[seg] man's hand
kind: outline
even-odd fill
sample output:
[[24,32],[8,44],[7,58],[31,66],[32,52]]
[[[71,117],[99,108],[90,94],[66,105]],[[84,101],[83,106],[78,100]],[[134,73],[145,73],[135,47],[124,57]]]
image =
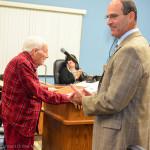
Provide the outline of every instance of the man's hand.
[[92,93],[88,91],[85,89],[82,90],[82,91],[85,96],[90,96],[95,94],[96,93]]
[[75,103],[72,99],[72,97],[76,96],[75,95],[74,91],[73,93],[66,96],[69,98],[70,102],[74,104],[75,108],[80,110],[81,108],[82,110],[82,105]]
[[78,110],[82,109],[82,105],[76,103],[71,101],[74,105],[76,109],[80,109]]
[[70,99],[71,101],[77,104],[82,105],[82,98],[85,96],[80,89],[79,91],[75,86],[71,84],[70,87],[75,91],[73,92],[75,93],[71,94]]

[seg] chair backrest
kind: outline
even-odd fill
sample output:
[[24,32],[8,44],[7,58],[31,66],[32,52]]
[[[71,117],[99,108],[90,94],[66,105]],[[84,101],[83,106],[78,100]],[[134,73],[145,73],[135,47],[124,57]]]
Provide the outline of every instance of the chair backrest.
[[59,59],[55,61],[54,64],[53,68],[54,80],[55,85],[56,84],[60,84],[60,75],[62,68],[66,66],[65,60],[63,59]]

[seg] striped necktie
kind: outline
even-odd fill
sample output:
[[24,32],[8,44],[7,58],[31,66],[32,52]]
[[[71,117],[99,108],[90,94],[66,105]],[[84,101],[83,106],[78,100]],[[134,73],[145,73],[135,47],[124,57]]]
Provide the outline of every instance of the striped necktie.
[[116,50],[119,45],[118,44],[118,42],[115,47]]

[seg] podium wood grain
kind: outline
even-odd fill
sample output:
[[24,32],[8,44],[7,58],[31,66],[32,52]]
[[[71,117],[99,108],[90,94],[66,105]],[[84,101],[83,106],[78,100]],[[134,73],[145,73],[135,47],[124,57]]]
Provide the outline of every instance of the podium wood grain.
[[66,125],[50,117],[46,114],[44,114],[44,124],[42,142],[43,146],[43,150],[91,150],[92,146],[92,134],[93,126],[92,124],[80,125]]
[[[66,104],[56,105],[46,104],[45,102],[43,111],[44,113],[43,134],[42,138],[43,150],[91,150],[92,148],[92,135],[94,118],[92,117],[85,117],[83,111],[84,110],[79,110],[75,109],[73,104],[72,103]],[[71,92],[71,90],[69,86],[65,86],[65,87],[61,89],[57,92],[66,94]]]

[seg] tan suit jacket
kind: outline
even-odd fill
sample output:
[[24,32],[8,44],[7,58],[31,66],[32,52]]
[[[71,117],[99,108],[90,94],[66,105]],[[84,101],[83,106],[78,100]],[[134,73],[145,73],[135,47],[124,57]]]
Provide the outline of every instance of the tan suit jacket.
[[93,139],[92,150],[126,150],[126,147],[131,144],[135,144],[143,147],[147,150],[150,150],[150,87],[150,50],[148,42],[145,40],[139,31],[133,33],[124,39],[115,52],[108,63],[100,89],[98,95],[94,96],[88,96],[82,99],[83,109],[86,116],[95,116],[93,134]]

